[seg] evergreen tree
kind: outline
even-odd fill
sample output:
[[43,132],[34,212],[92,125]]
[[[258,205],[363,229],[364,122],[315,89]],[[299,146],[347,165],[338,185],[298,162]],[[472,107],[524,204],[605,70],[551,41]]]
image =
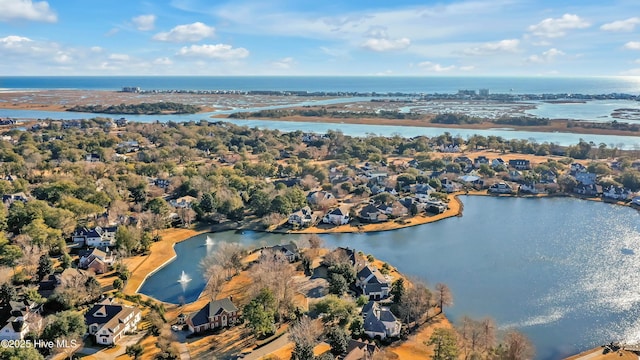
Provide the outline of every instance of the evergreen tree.
[[37,273],[39,281],[43,279],[53,271],[53,265],[51,260],[47,254],[42,254],[39,259]]
[[339,355],[347,351],[348,344],[348,340],[349,342],[348,336],[344,330],[340,327],[332,327],[327,335],[328,342],[331,347],[331,352],[335,355]]

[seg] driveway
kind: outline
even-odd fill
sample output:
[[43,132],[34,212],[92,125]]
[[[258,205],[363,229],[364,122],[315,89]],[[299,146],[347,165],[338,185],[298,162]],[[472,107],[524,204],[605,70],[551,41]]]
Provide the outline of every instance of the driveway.
[[267,355],[276,351],[290,343],[289,337],[287,333],[285,333],[277,339],[266,345],[260,348],[255,350],[248,354],[242,359],[246,360],[257,360]]

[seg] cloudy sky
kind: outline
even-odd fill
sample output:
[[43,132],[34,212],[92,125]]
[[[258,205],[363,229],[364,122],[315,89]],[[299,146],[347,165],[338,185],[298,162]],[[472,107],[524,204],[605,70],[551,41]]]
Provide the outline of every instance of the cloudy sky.
[[0,0],[0,75],[365,75],[462,75],[599,76],[640,75],[640,0],[463,0],[423,1],[407,0],[295,1],[273,0],[175,0],[171,1],[85,0],[44,1],[30,0]]

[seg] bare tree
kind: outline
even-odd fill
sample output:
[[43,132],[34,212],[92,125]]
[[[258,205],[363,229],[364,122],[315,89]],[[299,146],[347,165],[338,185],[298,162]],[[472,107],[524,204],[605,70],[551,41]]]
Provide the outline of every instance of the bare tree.
[[289,331],[289,339],[295,343],[292,359],[296,359],[300,360],[313,358],[313,350],[317,343],[319,337],[322,332],[322,329],[318,322],[313,321],[308,317],[304,317],[294,324]]
[[496,340],[495,333],[496,328],[493,319],[487,318],[477,321],[466,316],[462,318],[460,325],[457,328],[458,333],[459,347],[463,352],[465,359],[478,357],[484,354],[489,354],[495,345]]
[[324,256],[324,262],[328,267],[337,265],[346,264],[351,265],[351,262],[346,252],[340,249],[335,249]]
[[252,286],[252,292],[257,294],[262,288],[268,288],[274,295],[276,302],[276,307],[282,317],[288,317],[294,307],[293,301],[297,286],[294,280],[295,269],[281,252],[276,252],[267,249],[263,251],[258,263],[251,267],[250,276],[256,286]]
[[424,283],[417,281],[413,281],[414,285],[406,290],[398,309],[401,316],[405,323],[409,324],[416,323],[413,325],[418,325],[416,322],[421,319],[423,315],[428,317],[428,311],[431,306],[431,293]]
[[437,301],[439,305],[439,310],[442,314],[444,306],[449,306],[453,305],[453,297],[451,292],[447,285],[443,283],[437,283],[436,286],[436,295]]
[[207,294],[211,300],[215,300],[221,289],[225,281],[225,272],[222,266],[215,263],[211,264],[207,264],[208,258],[204,258],[202,264],[203,270],[203,275],[207,283],[205,290]]
[[230,277],[232,274],[232,270],[236,275],[242,268],[242,259],[245,253],[244,247],[238,243],[227,243],[223,242],[218,244],[217,248],[210,254],[206,258],[202,260],[201,265],[205,270],[215,264],[221,266],[225,273],[225,277]]
[[191,208],[179,208],[177,212],[178,215],[183,224],[188,227],[195,219],[195,215],[196,215],[195,211]]
[[534,347],[528,338],[523,334],[515,330],[509,330],[505,336],[504,341],[504,350],[505,352],[501,358],[507,360],[525,360],[532,359],[535,353]]

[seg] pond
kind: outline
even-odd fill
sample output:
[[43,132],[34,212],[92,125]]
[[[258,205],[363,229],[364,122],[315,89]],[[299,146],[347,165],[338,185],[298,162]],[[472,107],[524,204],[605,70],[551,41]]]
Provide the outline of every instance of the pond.
[[[438,282],[447,283],[454,293],[454,306],[445,310],[447,316],[454,322],[462,316],[493,317],[502,329],[514,327],[526,333],[535,343],[538,359],[554,359],[611,341],[640,341],[640,216],[636,210],[604,203],[565,198],[530,199],[462,196],[465,215],[431,224],[378,233],[321,235],[327,247],[349,246],[388,262],[405,274],[425,280],[432,286]],[[204,285],[198,264],[207,251],[205,234],[176,245],[177,259],[149,278],[139,291],[165,301],[177,303],[181,295],[187,302],[196,299]],[[298,236],[247,232],[225,232],[208,235],[216,242],[238,242],[256,247],[290,241]],[[192,278],[183,292],[178,281],[183,270]]]

